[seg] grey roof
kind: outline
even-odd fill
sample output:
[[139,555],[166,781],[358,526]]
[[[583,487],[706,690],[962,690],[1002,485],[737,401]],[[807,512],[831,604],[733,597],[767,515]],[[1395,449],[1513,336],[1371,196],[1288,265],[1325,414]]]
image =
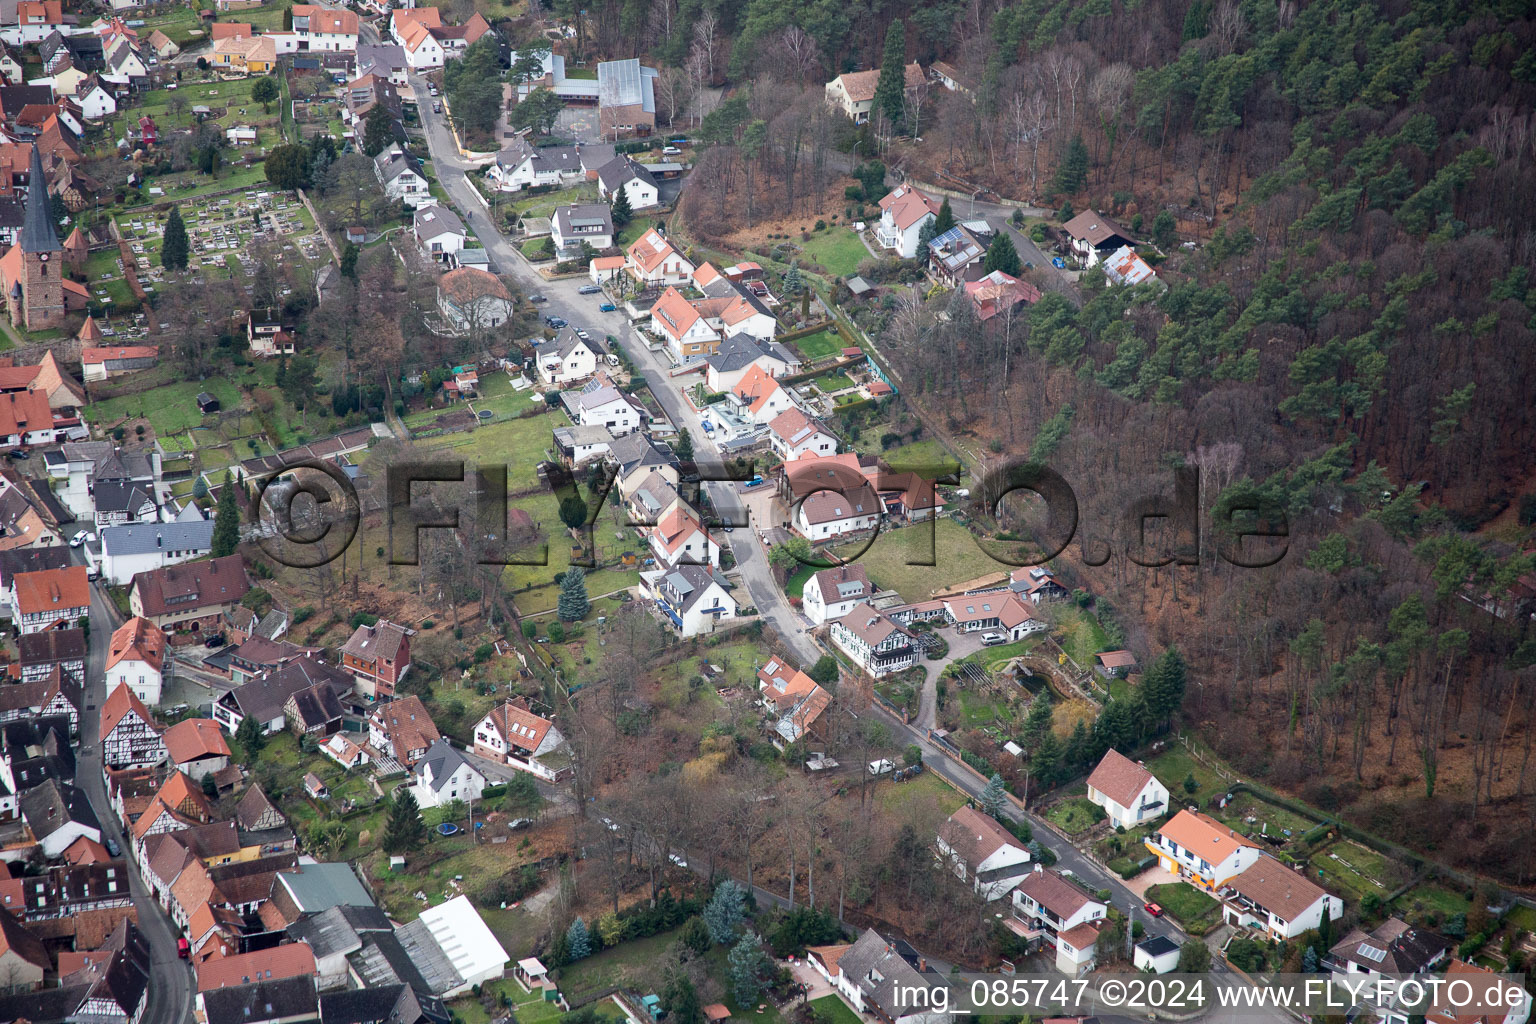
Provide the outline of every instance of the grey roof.
[[308,655],[291,661],[274,671],[250,680],[227,693],[226,697],[234,702],[241,714],[255,717],[259,721],[266,722],[281,717],[285,705],[289,697],[320,682],[329,682],[336,691],[352,688],[351,676]]
[[439,993],[407,950],[396,932],[376,932],[367,935],[362,946],[358,951],[348,955],[347,959],[365,987],[372,987],[403,983],[408,985],[420,995],[434,997]]
[[316,914],[307,915],[288,927],[287,934],[294,939],[308,943],[318,960],[337,954],[347,955],[361,948],[363,941],[362,936],[368,932],[391,931],[392,927],[385,912],[381,908],[339,905]]
[[[37,548],[20,548],[0,551],[0,583],[19,572],[41,571],[65,567],[73,563],[69,548],[60,545]],[[50,630],[37,633],[23,634],[18,641],[25,653],[29,639],[45,637],[54,632]],[[84,646],[82,641],[80,649],[83,657]]]
[[153,504],[153,498],[136,484],[116,479],[98,480],[94,489],[95,507],[98,512],[122,512],[135,515],[146,503]]
[[639,105],[647,112],[655,112],[653,84],[658,73],[656,69],[642,66],[637,58],[626,60],[602,62],[597,65],[599,105],[605,107]]
[[24,253],[58,252],[62,250],[52,213],[40,153],[34,142],[30,157],[28,197],[25,221],[22,230],[19,243]]
[[897,1021],[911,1011],[898,999],[898,990],[918,986],[926,988],[935,983],[942,984],[943,980],[930,972],[925,976],[914,967],[903,953],[912,948],[899,939],[893,944],[870,928],[849,948],[843,953],[838,963],[839,969],[875,1003],[884,1011],[881,1015]]
[[561,235],[568,238],[585,236],[612,235],[613,226],[610,208],[606,205],[598,203],[563,206],[556,209],[553,219],[555,225]]
[[445,234],[454,233],[467,236],[467,232],[462,222],[453,211],[443,206],[434,205],[420,208],[414,214],[413,223],[416,234],[425,239],[431,239]]
[[320,997],[320,1015],[322,1024],[421,1024],[445,1019],[441,1004],[431,999],[425,1007],[410,985],[402,983],[336,992],[322,993]]
[[634,179],[638,179],[652,186],[657,185],[654,177],[650,172],[627,155],[622,155],[602,166],[598,172],[600,183],[604,191],[611,191]]
[[1154,936],[1136,944],[1136,948],[1153,957],[1159,957],[1170,953],[1176,953],[1180,951],[1180,946],[1165,936]]
[[0,996],[0,1020],[11,1021],[25,1020],[33,1024],[62,1024],[73,1017],[86,1001],[93,987],[89,982],[57,988]]
[[318,1002],[314,976],[302,975],[294,977],[215,989],[202,994],[208,1024],[261,1024],[261,1022],[317,1015]]
[[117,556],[148,554],[158,551],[211,551],[214,524],[210,519],[189,522],[145,523],[106,527],[100,533],[103,554]]
[[36,836],[42,838],[52,834],[71,821],[99,831],[99,821],[82,792],[72,785],[51,778],[21,794],[19,801],[21,813]]
[[728,592],[731,588],[722,578],[714,573],[709,566],[692,563],[682,563],[669,572],[665,578],[665,583],[678,594],[682,610],[686,611],[703,598],[708,591],[710,582],[719,584],[722,589]]
[[656,445],[640,432],[635,432],[613,440],[610,446],[610,453],[619,465],[621,475],[627,476],[637,468],[644,466],[677,465],[677,459],[670,450]]
[[564,447],[570,447],[611,442],[614,439],[606,427],[599,425],[577,426],[555,428],[553,432],[556,443]]
[[462,986],[465,980],[455,967],[448,954],[438,942],[425,921],[419,918],[398,928],[395,934],[405,952],[424,978],[431,991],[441,994]]
[[[415,172],[415,166],[409,157],[394,150],[385,150],[374,158],[382,180],[387,184],[407,171]],[[425,207],[422,209],[436,209],[436,207]]]
[[657,515],[679,497],[677,490],[660,474],[652,472],[644,480],[638,488],[633,492],[632,499],[644,506],[653,515]]
[[612,143],[598,143],[596,144],[584,144],[581,148],[581,157],[583,169],[587,171],[595,171],[612,161],[616,153],[616,145]]
[[984,257],[986,249],[964,226],[956,225],[932,239],[929,243],[929,256],[932,261],[939,264],[948,272],[955,273]]
[[440,793],[461,765],[469,764],[467,759],[445,739],[440,736],[429,748],[413,769],[413,773],[419,778],[424,778],[426,769],[430,768],[432,776],[432,788]]
[[554,351],[563,359],[569,355],[579,347],[585,348],[596,354],[595,349],[576,334],[574,329],[570,327],[560,328],[555,338],[535,346],[535,351]]
[[409,66],[402,46],[398,44],[359,44],[356,50],[356,66],[358,77],[365,73],[376,64],[392,69],[403,69]]
[[289,891],[298,910],[302,912],[319,912],[339,905],[374,906],[374,901],[363,886],[351,865],[346,863],[318,863],[300,865],[291,871],[280,872],[277,879]]
[[731,372],[745,368],[759,358],[765,356],[789,366],[798,366],[801,361],[778,342],[762,341],[739,331],[722,342],[715,353],[707,358],[706,363],[718,372]]
[[566,173],[576,173],[582,170],[581,148],[576,146],[533,147],[520,140],[520,144],[509,147],[497,154],[497,163],[504,168],[515,168],[527,160],[533,160],[532,169],[536,171],[558,171]]

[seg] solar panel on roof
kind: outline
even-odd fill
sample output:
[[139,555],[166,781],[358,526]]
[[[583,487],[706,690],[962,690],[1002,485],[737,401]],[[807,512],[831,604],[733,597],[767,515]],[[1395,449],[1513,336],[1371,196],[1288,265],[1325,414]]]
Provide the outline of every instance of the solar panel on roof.
[[1386,954],[1386,950],[1367,944],[1362,943],[1358,948],[1359,955],[1375,963],[1380,963],[1384,961]]

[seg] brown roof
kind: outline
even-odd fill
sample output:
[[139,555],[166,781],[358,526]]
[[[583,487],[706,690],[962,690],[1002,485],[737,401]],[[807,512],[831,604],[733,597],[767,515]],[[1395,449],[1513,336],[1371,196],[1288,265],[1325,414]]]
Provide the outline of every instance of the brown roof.
[[1096,656],[1104,667],[1110,669],[1135,667],[1137,658],[1131,652],[1123,650],[1117,650],[1100,653]]
[[[249,587],[241,557],[236,554],[208,560],[187,562],[135,574],[130,588],[138,591],[145,616],[160,616],[238,602],[248,591]],[[84,568],[80,566],[83,579]]]
[[[866,71],[846,73],[838,77],[852,102],[863,102],[873,100],[877,89],[881,72],[877,69]],[[924,81],[923,71],[919,63],[913,62],[904,66],[905,89],[912,89],[920,87]]]
[[341,648],[342,655],[349,654],[360,660],[370,662],[382,659],[393,661],[398,655],[402,641],[415,632],[385,620],[379,620],[374,626],[360,625]]
[[1059,934],[1058,939],[1076,950],[1084,950],[1094,945],[1098,936],[1100,921],[1091,921],[1082,923],[1067,931]]
[[860,603],[838,622],[845,628],[852,632],[871,647],[877,646],[895,632],[906,634],[908,632],[893,620],[866,603]]
[[1205,814],[1183,810],[1159,828],[1160,834],[1214,866],[1222,863],[1240,847],[1258,847],[1255,843]]
[[277,810],[259,786],[251,785],[242,796],[235,809],[235,817],[241,826],[249,830],[254,830],[263,816],[269,811]]
[[1090,896],[1080,888],[1053,870],[1038,867],[1017,887],[1018,891],[1029,897],[1056,916],[1063,919],[1069,918],[1092,900]]
[[101,715],[100,736],[105,740],[131,711],[136,714],[146,723],[153,727],[156,722],[147,708],[127,684],[114,688],[102,706]]
[[1112,219],[1096,211],[1088,210],[1075,216],[1064,224],[1064,228],[1073,238],[1083,240],[1096,247],[1112,239],[1119,238],[1132,242],[1133,236]]
[[1231,879],[1227,884],[1241,894],[1287,922],[1294,920],[1327,895],[1326,891],[1309,880],[1302,874],[1288,868],[1272,857],[1264,854],[1251,866]]
[[90,587],[85,566],[78,565],[59,569],[19,573],[14,578],[17,604],[22,614],[42,614],[50,611],[86,607],[90,606]]
[[889,212],[896,227],[904,231],[918,221],[929,214],[937,215],[941,209],[941,204],[909,184],[902,184],[880,200],[879,205],[882,212]]
[[[103,363],[109,360],[158,358],[159,346],[120,346],[118,347],[86,347],[81,350],[82,364]],[[102,337],[92,318],[88,318],[86,327],[82,327],[79,337],[83,340],[87,340],[87,329],[92,328],[96,331],[89,340],[94,340]]]
[[1027,847],[990,816],[970,807],[960,807],[948,820],[941,830],[940,837],[973,871],[1001,848],[1010,847],[1027,853]]
[[1121,806],[1129,808],[1134,806],[1136,799],[1153,776],[1146,768],[1111,748],[1090,775],[1087,781],[1088,786],[1100,792]]
[[508,702],[493,709],[490,714],[493,723],[508,742],[530,751],[537,750],[552,726],[551,722],[514,703]]
[[9,911],[0,908],[0,954],[7,951],[14,952],[23,959],[47,972],[53,969],[52,960],[42,942],[30,931],[26,928],[16,916]]
[[438,289],[456,303],[472,302],[485,298],[496,298],[511,301],[511,296],[506,287],[497,277],[485,271],[470,267],[462,267],[449,272],[439,280]]
[[314,974],[317,968],[313,951],[307,943],[293,942],[258,951],[228,957],[199,966],[197,973],[197,991],[201,993],[229,986],[250,984],[256,981],[276,980]]
[[228,902],[201,861],[194,860],[185,866],[171,888],[171,896],[187,916],[200,906],[214,902],[223,903]]
[[86,654],[86,642],[83,629],[49,629],[21,635],[17,640],[21,665],[47,664],[83,660]]
[[106,668],[109,672],[115,665],[124,660],[146,662],[158,671],[162,669],[166,643],[166,633],[147,618],[135,616],[114,631],[111,638]]
[[403,761],[411,750],[424,750],[441,737],[439,732],[419,697],[411,695],[392,702],[375,710],[371,720],[377,722],[387,735],[394,750],[388,752]]
[[218,724],[211,719],[195,718],[182,721],[168,728],[162,736],[172,763],[179,765],[205,757],[231,757],[231,751]]
[[150,871],[164,884],[171,885],[177,881],[182,871],[196,859],[184,845],[171,833],[162,833],[148,837],[145,843],[145,854]]
[[85,835],[81,835],[64,850],[62,856],[67,863],[74,865],[100,863],[105,863],[113,859],[107,849],[99,843]]

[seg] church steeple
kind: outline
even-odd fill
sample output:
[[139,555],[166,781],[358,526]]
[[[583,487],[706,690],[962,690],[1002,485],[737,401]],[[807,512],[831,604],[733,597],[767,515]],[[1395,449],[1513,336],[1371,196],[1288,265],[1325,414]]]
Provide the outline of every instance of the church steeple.
[[28,180],[28,192],[23,226],[19,243],[23,253],[60,252],[62,248],[53,219],[46,179],[39,150],[33,142]]

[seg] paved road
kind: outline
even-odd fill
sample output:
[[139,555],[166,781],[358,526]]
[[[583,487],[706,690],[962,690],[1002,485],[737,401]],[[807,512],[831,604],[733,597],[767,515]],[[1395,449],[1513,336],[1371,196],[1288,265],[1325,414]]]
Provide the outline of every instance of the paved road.
[[143,1024],[181,1024],[192,1019],[192,974],[189,962],[177,957],[177,930],[143,884],[128,841],[107,799],[99,734],[100,708],[105,699],[105,667],[111,633],[121,619],[101,587],[92,585],[91,628],[85,672],[84,705],[81,709],[81,747],[77,764],[77,780],[102,826],[103,837],[116,840],[130,864],[130,890],[138,916],[138,926],[151,945],[152,964]]

